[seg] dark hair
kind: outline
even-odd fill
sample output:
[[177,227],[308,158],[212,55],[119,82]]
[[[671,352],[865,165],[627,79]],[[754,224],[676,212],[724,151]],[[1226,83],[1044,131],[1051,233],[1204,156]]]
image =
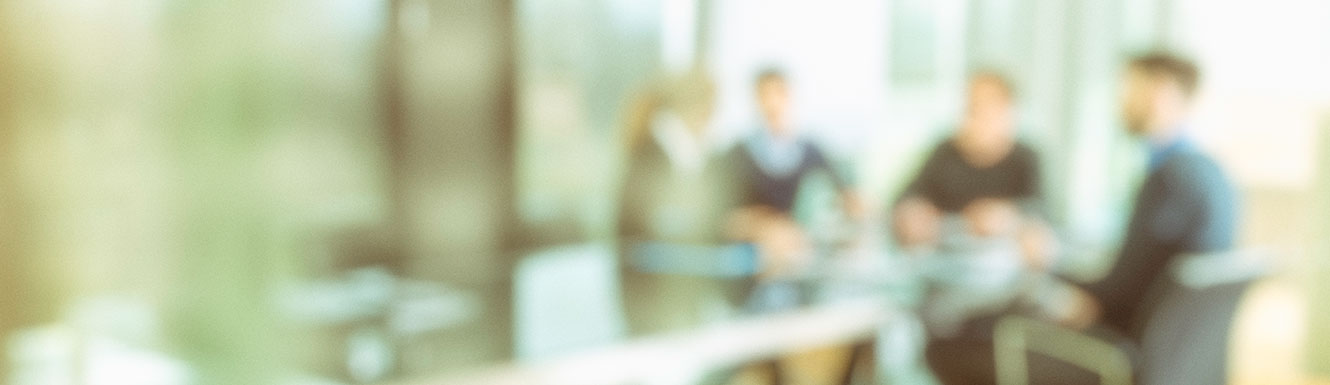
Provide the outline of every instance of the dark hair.
[[1151,76],[1162,76],[1174,81],[1179,85],[1187,96],[1192,96],[1198,87],[1199,79],[1199,69],[1193,61],[1173,54],[1162,52],[1153,52],[1133,57],[1129,62],[1130,67],[1143,72]]
[[971,72],[968,83],[972,86],[979,81],[985,81],[992,82],[1000,87],[1008,99],[1015,99],[1016,91],[1013,83],[1007,75],[1000,71],[992,69],[982,69]]
[[760,70],[754,80],[754,87],[759,87],[763,84],[769,81],[778,81],[785,82],[787,79],[786,73],[782,69],[772,66],[774,67],[767,67]]

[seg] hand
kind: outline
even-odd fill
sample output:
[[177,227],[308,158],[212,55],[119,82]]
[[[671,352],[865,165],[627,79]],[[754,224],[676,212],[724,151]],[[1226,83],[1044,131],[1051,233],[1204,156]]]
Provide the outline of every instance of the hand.
[[761,264],[759,277],[764,278],[785,276],[794,273],[803,267],[811,254],[809,244],[803,231],[796,222],[784,214],[764,206],[751,206],[736,210],[729,216],[728,231],[733,240],[751,242],[757,247]]
[[811,255],[809,244],[803,230],[792,220],[786,217],[767,217],[755,230],[753,241],[758,248],[762,264],[759,274],[759,278],[769,278],[789,276],[803,269],[807,264]]
[[763,224],[774,218],[780,217],[782,215],[769,207],[758,205],[740,208],[735,210],[729,214],[726,225],[726,231],[729,238],[733,240],[742,241],[753,241],[757,236]]
[[963,209],[962,213],[969,224],[972,233],[981,237],[989,237],[1014,233],[1021,222],[1021,215],[1015,205],[1009,201],[991,198],[983,198],[973,201]]
[[1094,324],[1100,317],[1102,312],[1102,308],[1097,299],[1085,291],[1078,289],[1072,289],[1071,301],[1060,313],[1055,315],[1059,323],[1066,327],[1078,330],[1082,330]]
[[1052,267],[1058,252],[1059,244],[1053,232],[1042,222],[1036,220],[1032,220],[1022,228],[1018,237],[1025,265],[1029,269],[1035,271],[1044,271]]
[[858,193],[851,191],[842,193],[842,205],[846,215],[850,219],[856,221],[863,220],[867,215],[867,211],[866,206]]
[[897,205],[893,219],[893,228],[900,243],[904,246],[910,247],[925,244],[936,243],[940,235],[941,212],[935,206],[925,199],[916,197],[909,197]]

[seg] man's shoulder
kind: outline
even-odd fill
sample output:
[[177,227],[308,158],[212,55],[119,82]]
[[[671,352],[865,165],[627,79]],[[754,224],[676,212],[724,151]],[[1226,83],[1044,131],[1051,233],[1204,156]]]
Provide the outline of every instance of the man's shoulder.
[[1220,164],[1209,155],[1198,149],[1187,149],[1173,154],[1168,160],[1161,164],[1157,172],[1168,183],[1172,185],[1197,187],[1208,190],[1221,189],[1230,189],[1231,187],[1226,174]]
[[806,135],[800,135],[796,139],[803,151],[814,156],[825,156],[825,152],[823,150],[824,145],[814,138]]
[[1024,140],[1018,139],[1013,142],[1013,148],[1016,152],[1031,156],[1035,155],[1037,151],[1035,150],[1033,146]]
[[1038,153],[1033,147],[1023,140],[1017,140],[1013,143],[1011,153],[1014,158],[1022,162],[1030,163],[1037,162],[1038,158]]
[[935,141],[926,153],[926,157],[930,159],[935,158],[944,158],[959,157],[960,152],[955,143],[956,140],[954,136],[946,136]]
[[1178,151],[1167,159],[1160,167],[1160,171],[1167,171],[1174,174],[1180,174],[1184,175],[1194,173],[1201,173],[1205,176],[1209,176],[1222,175],[1223,171],[1219,164],[1211,156],[1199,149],[1188,149]]

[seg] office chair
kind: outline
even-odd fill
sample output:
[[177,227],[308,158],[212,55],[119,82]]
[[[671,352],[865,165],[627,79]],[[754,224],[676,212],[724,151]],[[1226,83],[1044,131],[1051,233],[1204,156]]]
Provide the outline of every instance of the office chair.
[[1151,292],[1155,301],[1147,306],[1139,340],[1127,349],[1111,342],[1047,323],[1016,316],[1003,318],[996,326],[994,340],[996,372],[999,385],[1026,385],[1031,378],[1026,353],[1037,353],[1097,374],[1101,384],[1227,384],[1227,366],[1230,331],[1238,304],[1249,285],[1272,272],[1270,268],[1246,252],[1229,252],[1183,257],[1153,285]]

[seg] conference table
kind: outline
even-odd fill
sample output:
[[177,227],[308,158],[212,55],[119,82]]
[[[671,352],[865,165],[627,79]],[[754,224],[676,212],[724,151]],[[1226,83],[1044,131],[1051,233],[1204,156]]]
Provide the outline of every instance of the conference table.
[[649,337],[599,349],[571,354],[541,362],[507,364],[470,373],[402,382],[403,385],[454,385],[473,384],[504,385],[561,384],[610,385],[633,384],[684,384],[696,382],[713,370],[741,365],[781,355],[831,345],[847,345],[874,339],[880,327],[901,312],[880,299],[863,298],[807,308],[786,313],[733,321],[698,329]]
[[876,365],[880,376],[884,365],[907,370],[917,362],[922,343],[922,333],[912,309],[922,292],[916,269],[908,258],[884,254],[876,246],[838,251],[834,257],[824,259],[795,283],[812,298],[801,305],[777,312],[747,315],[697,328],[627,340],[620,343],[530,362],[512,362],[466,372],[394,382],[401,385],[518,385],[558,384],[597,385],[647,384],[654,385],[693,384],[718,371],[830,346],[852,346],[877,345]]

